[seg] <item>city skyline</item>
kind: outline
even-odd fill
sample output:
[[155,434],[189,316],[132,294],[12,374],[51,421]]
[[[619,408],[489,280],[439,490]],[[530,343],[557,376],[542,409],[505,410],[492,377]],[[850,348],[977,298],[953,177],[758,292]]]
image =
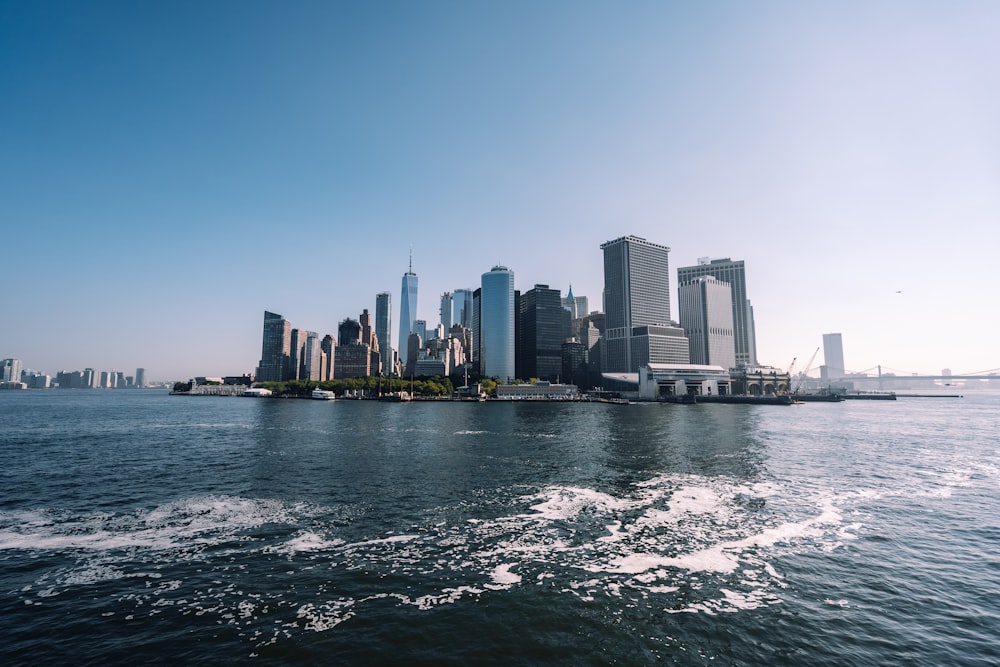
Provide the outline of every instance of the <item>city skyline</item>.
[[603,310],[601,243],[628,233],[667,245],[673,267],[694,266],[702,256],[744,260],[760,362],[786,368],[793,357],[807,358],[829,332],[842,332],[846,370],[882,367],[902,372],[974,372],[1000,366],[995,340],[1000,315],[985,305],[994,283],[992,249],[999,242],[1000,48],[994,38],[1000,7],[985,3],[806,6],[788,2],[702,6],[641,1],[622,9],[605,3],[472,5],[464,3],[300,4],[289,8],[221,1],[204,7],[55,3],[5,3],[0,14],[0,143],[0,216],[4,221],[3,330],[0,354],[52,375],[63,369],[144,367],[152,380],[251,373],[260,357],[260,311],[277,312],[310,331],[335,332],[340,320],[374,308],[376,294],[389,292],[398,318],[400,280],[411,245],[422,292],[415,318],[436,324],[441,294],[471,287],[495,264],[510,266],[521,292],[540,284],[589,298],[590,310]]

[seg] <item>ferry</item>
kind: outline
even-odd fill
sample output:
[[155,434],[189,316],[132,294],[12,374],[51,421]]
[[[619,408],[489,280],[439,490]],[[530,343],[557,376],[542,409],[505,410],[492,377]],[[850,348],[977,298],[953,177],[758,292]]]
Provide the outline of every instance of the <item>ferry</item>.
[[335,400],[336,397],[335,392],[327,390],[317,389],[312,390],[311,399],[324,400]]

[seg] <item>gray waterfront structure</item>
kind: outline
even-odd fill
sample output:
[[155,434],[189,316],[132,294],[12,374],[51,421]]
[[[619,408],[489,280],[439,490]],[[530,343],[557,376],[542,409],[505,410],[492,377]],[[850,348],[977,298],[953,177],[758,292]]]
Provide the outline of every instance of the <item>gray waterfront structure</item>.
[[146,373],[145,368],[137,368],[136,370],[134,383],[136,388],[145,388],[146,384],[146,379],[145,375]]
[[824,380],[835,380],[844,378],[846,374],[843,348],[842,333],[829,333],[822,335],[824,355],[824,364],[821,368],[821,378]]
[[641,365],[651,363],[688,363],[687,344],[682,331],[671,322],[670,311],[669,247],[654,243],[635,236],[625,236],[602,244],[604,259],[604,294],[605,326],[601,353],[603,373],[636,373]]
[[375,331],[381,359],[381,374],[393,374],[394,362],[391,335],[391,293],[383,292],[376,295],[375,324]]
[[680,324],[689,342],[690,364],[719,366],[727,370],[736,366],[731,286],[710,276],[700,276],[694,280],[679,284],[678,297]]
[[690,282],[701,276],[711,276],[720,281],[728,283],[731,287],[736,365],[757,366],[755,332],[752,307],[747,295],[745,268],[743,260],[733,260],[729,258],[713,259],[700,257],[696,266],[682,267],[678,269],[678,284]]
[[291,348],[291,336],[292,328],[291,323],[279,314],[265,311],[264,315],[262,349],[261,359],[255,374],[256,380],[262,382],[277,382],[284,381],[288,377]]
[[417,318],[418,278],[412,270],[412,254],[411,252],[409,270],[403,275],[401,289],[399,334],[401,363],[406,364],[408,360],[407,345],[403,345],[408,340],[409,334],[414,331],[414,323]]
[[516,308],[513,271],[504,266],[497,265],[489,272],[482,275],[480,306],[479,348],[481,372],[483,376],[494,377],[506,382],[515,379],[515,326]]

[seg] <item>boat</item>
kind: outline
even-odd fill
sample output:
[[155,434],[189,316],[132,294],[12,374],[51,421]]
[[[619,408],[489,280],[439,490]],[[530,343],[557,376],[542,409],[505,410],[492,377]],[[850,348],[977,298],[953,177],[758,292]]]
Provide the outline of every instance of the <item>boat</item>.
[[335,400],[336,397],[335,392],[327,390],[317,389],[312,390],[311,399],[324,400]]

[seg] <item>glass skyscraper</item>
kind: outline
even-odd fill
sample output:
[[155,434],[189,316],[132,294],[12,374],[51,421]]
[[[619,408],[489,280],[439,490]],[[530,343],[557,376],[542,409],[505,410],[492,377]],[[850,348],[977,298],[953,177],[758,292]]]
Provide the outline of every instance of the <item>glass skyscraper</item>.
[[418,277],[412,270],[412,256],[411,254],[409,270],[404,274],[402,279],[399,328],[400,354],[401,360],[404,366],[407,362],[408,349],[404,342],[408,340],[409,334],[413,332],[414,322],[417,318]]
[[506,382],[515,378],[515,296],[513,272],[504,266],[495,266],[491,271],[482,275],[479,352],[482,375],[489,377],[494,377]]
[[375,324],[375,331],[381,359],[381,374],[388,375],[393,375],[393,351],[391,345],[391,293],[383,292],[376,295]]
[[279,382],[288,379],[290,369],[289,365],[291,360],[291,323],[278,314],[265,311],[264,316],[261,360],[256,373],[256,380],[263,382]]

